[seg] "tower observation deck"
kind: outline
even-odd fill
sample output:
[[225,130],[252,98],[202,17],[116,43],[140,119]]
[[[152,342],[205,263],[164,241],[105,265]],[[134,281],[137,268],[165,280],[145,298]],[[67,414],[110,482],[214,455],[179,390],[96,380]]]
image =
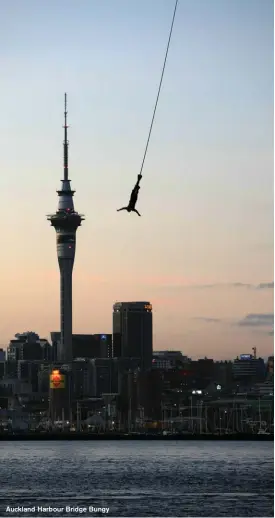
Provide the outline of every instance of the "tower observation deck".
[[71,189],[70,181],[68,177],[68,149],[69,143],[67,139],[67,96],[65,92],[65,109],[64,116],[65,120],[64,129],[64,141],[63,145],[64,155],[64,167],[63,178],[61,181],[61,188],[57,191],[58,195],[58,207],[56,213],[48,215],[47,218],[55,229],[56,233],[57,253],[60,272],[60,316],[61,340],[58,352],[58,361],[70,364],[72,360],[72,275],[75,255],[76,239],[76,231],[84,219],[84,216],[76,212],[74,208],[73,196],[75,191]]

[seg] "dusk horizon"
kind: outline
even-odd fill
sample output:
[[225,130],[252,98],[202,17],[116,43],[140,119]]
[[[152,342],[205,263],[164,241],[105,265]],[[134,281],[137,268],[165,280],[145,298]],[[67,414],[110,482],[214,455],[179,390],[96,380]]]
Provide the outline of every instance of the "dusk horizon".
[[3,75],[0,88],[2,101],[0,127],[2,146],[0,157],[2,204],[2,214],[8,217],[4,224],[0,283],[2,288],[0,346],[6,348],[16,333],[34,330],[43,338],[60,329],[60,276],[56,254],[55,234],[46,217],[57,209],[59,184],[62,177],[64,91],[68,96],[69,177],[73,191],[75,210],[86,217],[76,236],[76,254],[73,273],[73,334],[112,333],[112,305],[118,301],[151,301],[153,308],[153,350],[181,350],[184,355],[194,358],[232,359],[257,347],[257,356],[266,357],[273,354],[274,307],[273,196],[273,2],[269,0],[208,0],[207,5],[201,0],[180,0],[161,94],[137,205],[142,217],[115,210],[126,205],[140,169],[162,66],[174,2],[159,0],[157,17],[154,0],[102,2],[82,0],[79,4],[71,0],[59,5],[52,0],[39,6],[32,0],[25,4],[12,0],[2,7],[3,30],[0,35]]

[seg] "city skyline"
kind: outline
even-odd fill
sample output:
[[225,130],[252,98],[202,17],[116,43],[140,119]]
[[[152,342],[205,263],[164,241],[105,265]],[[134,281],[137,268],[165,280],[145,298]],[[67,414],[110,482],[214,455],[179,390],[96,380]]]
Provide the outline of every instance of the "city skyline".
[[103,3],[99,1],[66,2],[66,9],[52,1],[39,6],[31,0],[25,6],[13,0],[2,8],[3,29],[0,38],[3,55],[3,79],[0,87],[2,102],[0,129],[2,147],[0,156],[2,203],[2,213],[9,215],[3,231],[1,282],[2,289],[0,343],[5,346],[16,332],[32,329],[48,338],[51,331],[59,328],[59,276],[52,233],[45,222],[45,215],[55,208],[54,192],[62,173],[61,135],[63,94],[67,90],[70,104],[70,169],[76,193],[76,204],[86,216],[85,226],[79,234],[73,285],[73,333],[111,332],[112,326],[112,306],[116,301],[151,300],[154,314],[154,350],[177,349],[192,357],[231,358],[256,346],[261,357],[273,353],[273,45],[273,3],[254,0],[202,1],[180,0],[155,124],[144,172],[138,205],[142,218],[115,212],[128,198],[139,170],[155,98],[174,2],[159,0],[157,18],[153,1]]

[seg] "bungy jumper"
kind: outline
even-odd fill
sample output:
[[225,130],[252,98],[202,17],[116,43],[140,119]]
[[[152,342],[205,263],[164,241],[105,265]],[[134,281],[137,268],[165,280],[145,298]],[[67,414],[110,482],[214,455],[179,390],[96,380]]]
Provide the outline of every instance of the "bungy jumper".
[[138,179],[132,191],[129,202],[129,205],[116,210],[119,212],[125,210],[130,213],[131,212],[135,212],[139,216],[141,216],[139,212],[135,208],[137,201],[140,188],[139,184],[142,178],[142,174],[145,161],[147,153],[154,121],[162,84],[168,54],[174,23],[178,2],[178,0],[176,0],[175,5],[170,31],[165,57],[160,81],[156,100],[148,136],[144,154],[141,167],[140,172],[138,176]]
[[138,216],[142,216],[141,215],[135,208],[137,201],[140,188],[139,184],[142,178],[142,176],[140,173],[138,176],[138,179],[133,190],[132,191],[129,202],[128,206],[117,209],[118,212],[121,211],[125,210],[129,212],[135,212]]

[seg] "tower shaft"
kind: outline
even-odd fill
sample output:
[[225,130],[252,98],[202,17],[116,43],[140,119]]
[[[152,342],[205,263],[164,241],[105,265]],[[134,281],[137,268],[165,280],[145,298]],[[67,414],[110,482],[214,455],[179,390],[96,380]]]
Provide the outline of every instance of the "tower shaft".
[[71,362],[73,358],[72,347],[72,281],[73,261],[69,260],[59,260],[60,274],[60,312],[61,334],[61,339],[60,348],[58,352],[58,356],[60,361],[67,363]]

